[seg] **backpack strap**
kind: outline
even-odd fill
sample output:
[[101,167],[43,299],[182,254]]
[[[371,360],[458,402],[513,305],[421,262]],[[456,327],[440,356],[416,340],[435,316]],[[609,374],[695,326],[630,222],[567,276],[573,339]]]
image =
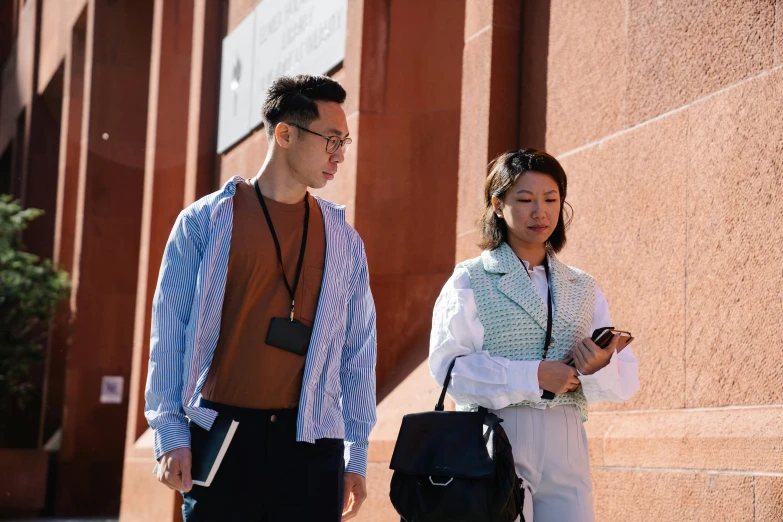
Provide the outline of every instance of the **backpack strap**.
[[[450,364],[448,368],[446,377],[443,384],[442,390],[437,403],[435,407],[434,411],[444,411],[444,404],[445,396],[447,392],[448,385],[450,384],[452,371],[454,366],[456,362],[456,359],[464,356],[457,356]],[[484,407],[479,405],[478,411],[485,414],[489,411]]]

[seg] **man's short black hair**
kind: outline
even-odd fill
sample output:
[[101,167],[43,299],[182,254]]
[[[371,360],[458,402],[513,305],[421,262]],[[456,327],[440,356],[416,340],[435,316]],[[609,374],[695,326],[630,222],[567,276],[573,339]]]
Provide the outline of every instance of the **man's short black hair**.
[[278,78],[270,85],[262,111],[262,117],[269,140],[273,139],[275,126],[281,122],[290,122],[306,127],[320,116],[315,101],[329,101],[341,104],[345,101],[346,93],[343,87],[336,81],[326,76],[306,75],[295,76],[282,76]]

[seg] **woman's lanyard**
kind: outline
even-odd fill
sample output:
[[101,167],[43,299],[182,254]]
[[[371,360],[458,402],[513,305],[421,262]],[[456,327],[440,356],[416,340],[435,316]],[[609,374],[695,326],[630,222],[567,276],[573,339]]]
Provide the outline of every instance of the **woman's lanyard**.
[[[548,257],[545,257],[544,264],[547,282],[547,321],[546,334],[543,353],[542,360],[546,360],[551,341],[553,317],[553,306],[550,282],[550,272],[549,268]],[[555,397],[555,393],[545,390],[544,390],[541,398],[550,400]],[[526,267],[525,270],[532,283],[532,277]]]
[[545,342],[542,360],[546,359],[551,344],[553,315],[553,306],[550,282],[550,271],[547,257],[544,264],[547,283],[547,325]]
[[[544,266],[547,283],[547,321],[546,334],[543,353],[542,360],[546,359],[551,342],[553,306],[551,293],[550,280],[550,273],[548,261],[548,256],[544,261]],[[532,283],[532,277],[525,266],[525,271]]]
[[305,205],[305,213],[302,240],[294,281],[293,287],[290,286],[286,276],[282,258],[281,249],[272,221],[263,197],[260,191],[257,178],[255,178],[253,184],[260,204],[262,208],[270,231],[274,242],[278,259],[283,275],[284,282],[291,298],[291,308],[289,320],[293,322],[294,318],[295,304],[295,294],[299,281],[305,253],[307,240],[307,235],[309,223],[309,194],[306,192],[304,201]]

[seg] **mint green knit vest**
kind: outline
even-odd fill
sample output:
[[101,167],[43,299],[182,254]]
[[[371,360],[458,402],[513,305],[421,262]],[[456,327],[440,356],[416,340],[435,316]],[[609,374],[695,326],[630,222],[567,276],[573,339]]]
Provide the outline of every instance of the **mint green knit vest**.
[[[484,251],[481,256],[464,262],[457,266],[468,269],[480,320],[485,330],[483,348],[492,355],[518,361],[542,360],[546,332],[547,314],[546,304],[536,289],[523,264],[516,256],[506,242],[496,249]],[[572,347],[585,337],[589,336],[594,307],[595,291],[595,281],[590,275],[560,262],[551,251],[549,257],[552,294],[554,306],[553,314],[552,343],[545,360],[554,361],[565,359]],[[576,392],[557,395],[551,400],[543,400],[545,404],[574,405],[579,408],[583,421],[587,421],[587,402],[581,389]],[[529,400],[511,406],[528,406],[536,404]]]

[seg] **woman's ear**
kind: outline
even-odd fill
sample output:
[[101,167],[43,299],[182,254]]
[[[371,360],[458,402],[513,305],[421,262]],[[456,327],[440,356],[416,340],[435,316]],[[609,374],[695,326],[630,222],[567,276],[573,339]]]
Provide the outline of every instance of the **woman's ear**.
[[500,219],[503,219],[503,201],[496,197],[494,195],[491,199],[491,201],[495,215]]

